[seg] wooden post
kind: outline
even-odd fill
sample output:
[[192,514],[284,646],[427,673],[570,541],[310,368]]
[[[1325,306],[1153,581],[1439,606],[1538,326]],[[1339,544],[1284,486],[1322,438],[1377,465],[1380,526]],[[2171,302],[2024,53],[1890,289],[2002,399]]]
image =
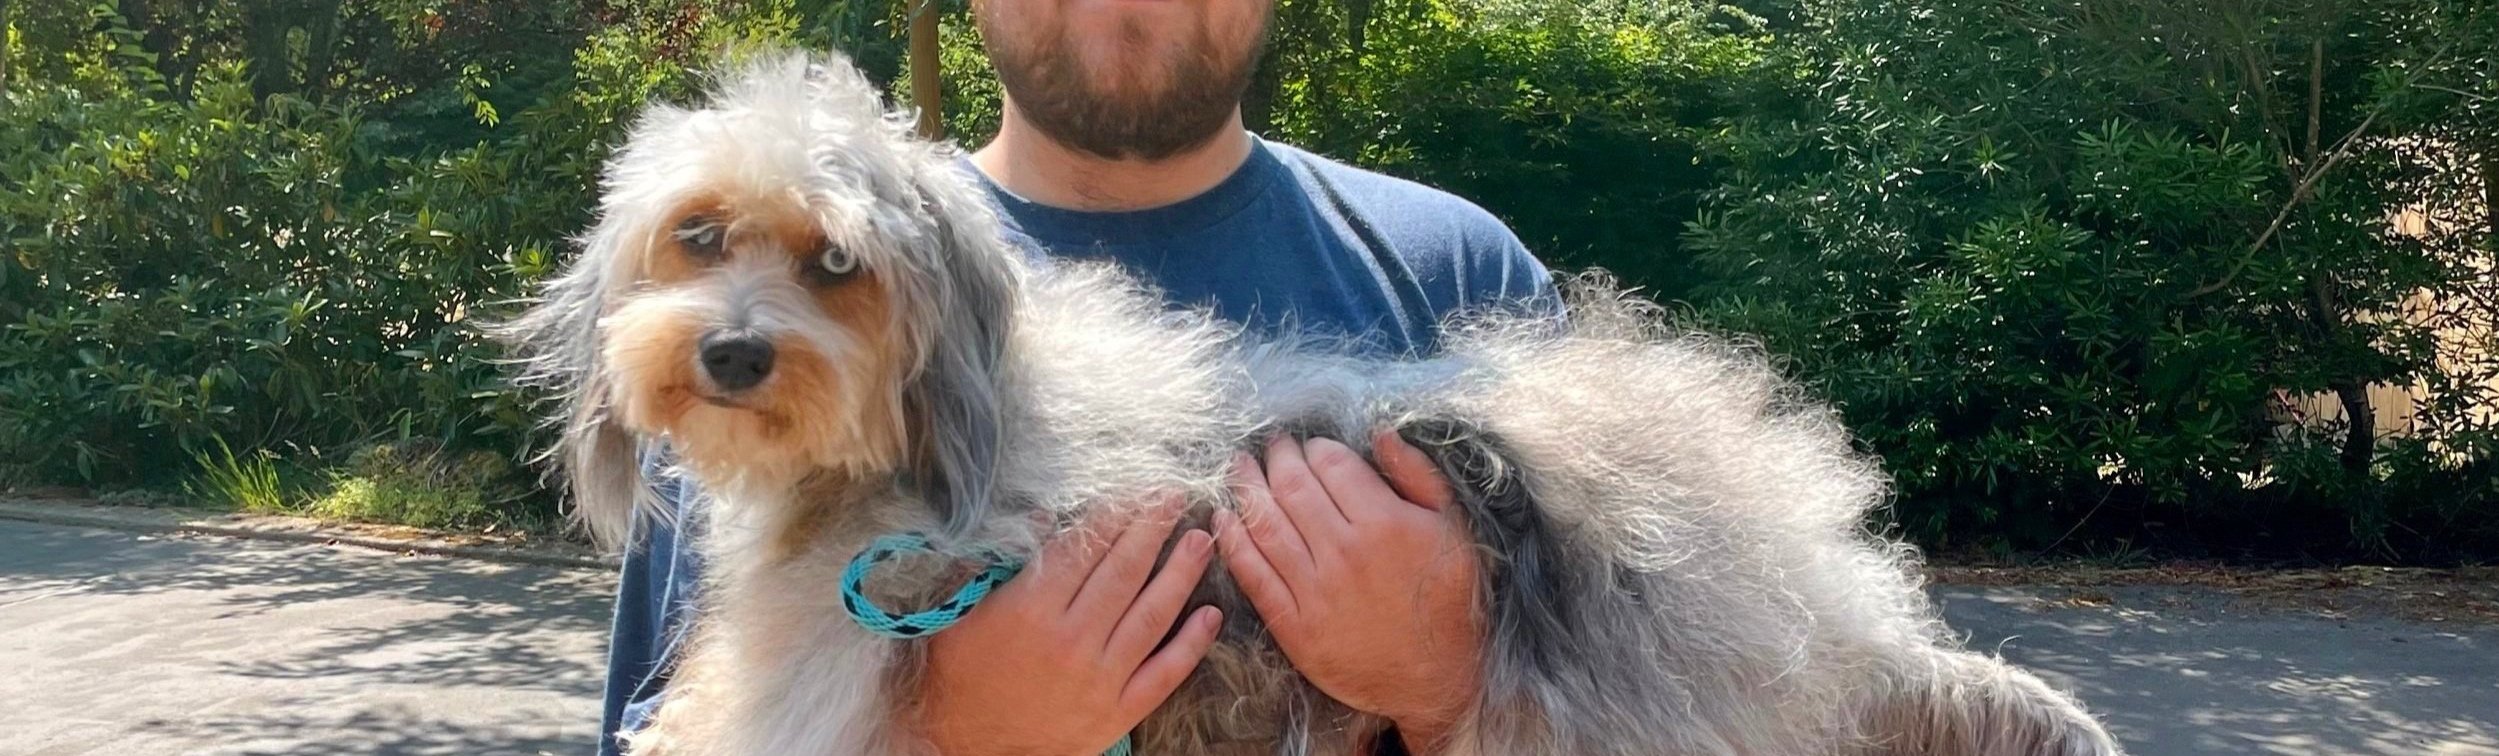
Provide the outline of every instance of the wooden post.
[[940,67],[939,26],[939,0],[911,0],[913,5],[910,16],[908,52],[912,79],[912,100],[918,111],[918,132],[924,139],[937,140],[944,137]]
[[2482,164],[2481,177],[2483,181],[2482,202],[2487,225],[2485,239],[2486,249],[2499,254],[2499,135],[2485,140],[2479,148]]
[[12,4],[7,0],[0,0],[0,94],[5,94],[8,86],[8,66],[11,49],[7,41],[12,27],[12,18],[9,12]]

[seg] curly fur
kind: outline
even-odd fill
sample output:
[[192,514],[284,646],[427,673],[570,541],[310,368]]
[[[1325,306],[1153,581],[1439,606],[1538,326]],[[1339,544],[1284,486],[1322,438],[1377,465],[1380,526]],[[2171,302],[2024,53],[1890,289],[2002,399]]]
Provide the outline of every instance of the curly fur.
[[[1080,513],[1179,491],[1206,511],[1228,504],[1224,473],[1230,454],[1277,430],[1363,443],[1373,428],[1394,428],[1430,453],[1453,482],[1488,567],[1486,684],[1453,748],[1479,754],[2117,754],[2117,745],[2072,699],[1998,660],[1956,649],[1922,595],[1910,550],[1864,529],[1885,485],[1830,412],[1796,391],[1751,351],[1666,327],[1655,309],[1592,275],[1568,286],[1568,318],[1481,313],[1450,324],[1444,351],[1429,359],[1377,360],[1310,339],[1253,336],[1198,311],[1170,311],[1156,293],[1106,266],[1030,263],[1009,247],[953,153],[913,139],[846,63],[786,53],[733,69],[703,109],[653,108],[612,162],[599,226],[538,308],[512,325],[532,379],[560,390],[563,462],[590,530],[613,540],[641,501],[635,438],[664,432],[708,497],[705,522],[687,524],[709,566],[698,627],[653,724],[628,738],[634,754],[894,754],[926,751],[909,727],[921,647],[872,637],[846,620],[833,587],[845,562],[879,532],[916,528],[1025,555]],[[615,312],[646,293],[641,250],[675,193],[737,181],[817,197],[826,234],[855,240],[887,291],[904,356],[891,384],[844,385],[887,398],[850,402],[856,412],[887,412],[903,437],[890,455],[783,449],[792,442],[639,426],[618,412],[641,388],[604,360],[602,344],[646,337],[604,331]],[[1386,727],[1323,696],[1291,669],[1220,569],[1199,588],[1197,600],[1223,605],[1228,620],[1205,664],[1135,735],[1140,754],[1345,754]],[[909,598],[951,587],[932,570],[887,580],[878,589]],[[802,461],[769,475],[756,459]]]

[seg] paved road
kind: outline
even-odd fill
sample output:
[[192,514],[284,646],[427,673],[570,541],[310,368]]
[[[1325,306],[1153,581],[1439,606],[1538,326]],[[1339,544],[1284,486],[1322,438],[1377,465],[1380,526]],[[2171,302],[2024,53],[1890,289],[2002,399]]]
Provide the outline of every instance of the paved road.
[[433,557],[404,557],[363,549],[202,537],[158,536],[0,520],[0,716],[0,754],[579,754],[596,733],[605,619],[613,579],[596,571],[513,566]]
[[1937,592],[1950,625],[1968,634],[1970,648],[1995,650],[2079,696],[2137,754],[2231,754],[2435,756],[2499,756],[2499,627],[2437,627],[2379,619],[2335,619],[2275,612],[2230,611],[2228,598],[2208,591],[2155,588],[2109,588],[2110,607],[2060,609],[2028,589],[1945,588]]
[[[593,734],[609,576],[598,571],[527,567],[208,537],[164,537],[0,520],[0,733],[0,754],[426,754],[583,753]],[[2139,754],[2385,754],[2391,756],[2499,756],[2499,628],[2445,629],[2386,621],[2226,613],[2215,596],[2188,591],[2120,588],[2109,608],[2052,608],[2027,590],[1947,588],[1939,592],[1948,617],[1980,648],[1994,648],[2081,694]]]

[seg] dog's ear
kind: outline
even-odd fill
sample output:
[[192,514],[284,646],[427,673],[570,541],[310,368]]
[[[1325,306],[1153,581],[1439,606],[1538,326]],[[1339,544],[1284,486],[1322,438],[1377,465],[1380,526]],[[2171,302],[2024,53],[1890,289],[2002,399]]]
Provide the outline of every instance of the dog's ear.
[[560,476],[567,485],[573,516],[604,548],[625,547],[636,512],[662,510],[642,476],[637,438],[610,419],[610,378],[602,357],[598,323],[607,308],[606,294],[617,276],[630,275],[627,225],[612,217],[604,221],[582,240],[583,252],[568,268],[547,283],[541,296],[519,318],[491,327],[492,333],[513,346],[520,369],[515,382],[545,391],[557,408],[547,422],[558,431],[554,442],[538,459],[551,462],[549,476]]
[[914,263],[926,268],[917,278],[925,290],[905,295],[921,309],[913,319],[929,330],[917,335],[923,364],[905,387],[905,406],[913,433],[913,479],[952,537],[968,537],[985,518],[997,494],[998,469],[1004,450],[1005,414],[1002,366],[1010,341],[1021,268],[985,202],[955,164],[941,155],[926,161],[912,178],[923,228]]

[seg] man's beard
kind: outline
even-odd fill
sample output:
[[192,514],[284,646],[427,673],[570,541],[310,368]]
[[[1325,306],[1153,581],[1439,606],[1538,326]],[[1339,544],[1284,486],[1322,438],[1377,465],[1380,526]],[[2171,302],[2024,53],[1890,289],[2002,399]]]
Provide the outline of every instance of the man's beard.
[[[1003,42],[1016,36],[983,26],[989,57],[1013,105],[1038,131],[1067,148],[1107,159],[1157,161],[1206,144],[1225,128],[1247,89],[1262,52],[1266,26],[1263,22],[1258,39],[1235,61],[1217,59],[1221,46],[1202,31],[1183,53],[1154,62],[1166,65],[1163,91],[1098,91],[1098,80],[1069,46],[1063,28],[1024,37],[1033,41],[1029,47]],[[1138,31],[1124,28],[1123,37]]]

